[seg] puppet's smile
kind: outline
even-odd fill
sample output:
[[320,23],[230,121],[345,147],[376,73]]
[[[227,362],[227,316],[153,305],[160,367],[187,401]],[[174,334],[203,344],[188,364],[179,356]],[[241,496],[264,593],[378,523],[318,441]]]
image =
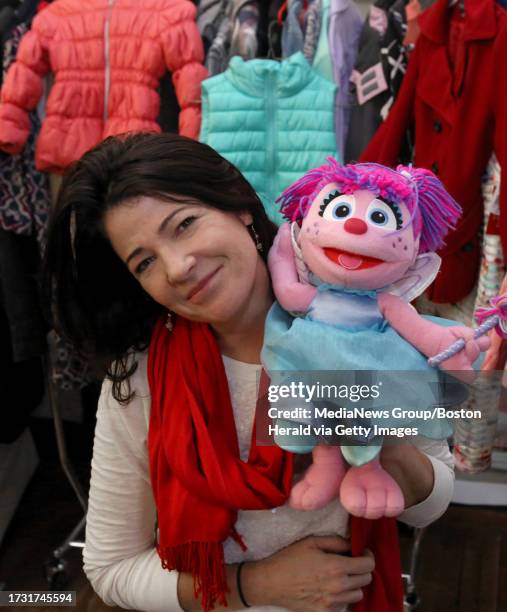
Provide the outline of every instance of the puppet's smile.
[[382,260],[364,255],[356,254],[341,250],[328,247],[324,247],[323,250],[327,258],[333,262],[348,270],[357,270],[371,268],[386,262]]

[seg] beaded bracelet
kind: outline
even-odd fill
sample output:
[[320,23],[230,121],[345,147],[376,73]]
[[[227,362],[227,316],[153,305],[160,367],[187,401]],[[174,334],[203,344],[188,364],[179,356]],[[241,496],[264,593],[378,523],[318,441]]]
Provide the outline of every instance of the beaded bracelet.
[[236,578],[237,590],[239,598],[242,604],[242,605],[246,608],[252,607],[246,602],[241,586],[241,571],[245,563],[246,562],[240,562],[237,568]]

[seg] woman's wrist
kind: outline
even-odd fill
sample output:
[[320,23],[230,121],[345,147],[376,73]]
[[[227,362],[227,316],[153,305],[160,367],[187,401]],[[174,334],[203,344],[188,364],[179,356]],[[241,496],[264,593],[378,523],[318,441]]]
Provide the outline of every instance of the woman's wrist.
[[[232,564],[226,565],[226,572],[228,591],[226,597],[228,606],[214,605],[214,612],[225,611],[229,612],[270,603],[267,599],[268,583],[265,579],[265,574],[262,561],[249,561],[242,564]],[[202,610],[200,600],[194,597],[193,577],[186,573],[180,573],[178,577],[178,598],[180,607],[187,612],[196,612]]]
[[432,464],[427,455],[411,444],[395,444],[391,445],[385,445],[381,451],[380,460],[383,467],[395,480],[400,487],[404,496],[405,502],[405,507],[408,508],[424,501],[432,492],[434,485],[434,473]]
[[265,559],[258,561],[250,561],[243,564],[240,575],[240,583],[241,591],[244,601],[251,607],[266,605],[273,605],[275,602],[269,597],[270,589],[265,569]]
[[266,567],[267,560],[260,560],[258,561],[249,561],[237,564],[227,566],[228,583],[229,591],[227,598],[228,606],[222,610],[241,610],[247,607],[254,607],[266,605],[274,605],[275,601],[272,597],[272,586],[269,581],[269,577]]
[[245,596],[242,589],[242,583],[241,578],[242,570],[246,562],[240,562],[237,567],[236,578],[236,583],[238,595],[241,602],[245,609],[251,607],[249,603],[246,601]]

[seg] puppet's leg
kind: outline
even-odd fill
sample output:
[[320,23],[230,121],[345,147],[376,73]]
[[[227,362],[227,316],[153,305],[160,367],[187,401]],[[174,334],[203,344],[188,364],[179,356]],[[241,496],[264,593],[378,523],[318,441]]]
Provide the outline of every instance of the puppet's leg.
[[[341,484],[340,491],[340,499],[343,506],[350,514],[371,519],[375,519],[384,516],[397,516],[404,510],[404,500],[402,492],[395,480],[381,467],[378,453],[375,458],[363,465],[350,467]],[[371,449],[376,447],[368,447]]]
[[339,488],[348,465],[344,460],[339,446],[332,446],[324,444],[319,444],[312,450],[313,464],[308,468],[303,477],[292,489],[289,500],[289,505],[293,508],[300,510],[314,510],[322,507],[338,496]]

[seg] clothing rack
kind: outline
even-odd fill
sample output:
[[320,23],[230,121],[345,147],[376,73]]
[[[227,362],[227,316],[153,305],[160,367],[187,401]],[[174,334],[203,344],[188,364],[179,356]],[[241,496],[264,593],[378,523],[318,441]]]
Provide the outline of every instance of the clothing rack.
[[83,516],[60,545],[53,549],[50,556],[44,564],[44,574],[51,590],[61,590],[68,583],[67,564],[64,558],[70,548],[84,548],[84,539],[76,539],[83,534],[86,522],[87,504],[86,495],[68,455],[66,440],[60,408],[54,381],[52,380],[49,360],[46,360],[47,383],[49,400],[54,426],[60,464],[83,510]]
[[414,531],[408,573],[402,573],[402,578],[405,582],[404,605],[405,612],[410,612],[417,609],[420,602],[416,590],[416,584],[415,580],[420,544],[426,528],[415,528]]

